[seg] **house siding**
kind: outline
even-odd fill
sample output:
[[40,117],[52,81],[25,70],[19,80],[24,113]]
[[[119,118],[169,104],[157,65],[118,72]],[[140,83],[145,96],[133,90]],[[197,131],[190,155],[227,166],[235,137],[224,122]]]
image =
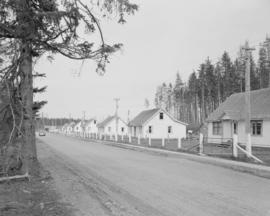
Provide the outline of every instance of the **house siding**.
[[[232,121],[223,121],[223,134],[221,135],[213,135],[213,123],[211,122],[208,123],[208,143],[219,143],[222,141],[226,141],[223,139],[233,138],[233,125]],[[270,147],[270,122],[269,120],[265,120],[263,121],[262,130],[262,135],[258,136],[255,136],[251,135],[251,142],[253,146]],[[245,121],[239,121],[238,124],[238,128],[237,132],[238,138],[238,143],[243,144],[243,146],[246,142],[245,125]]]
[[[116,120],[115,118],[107,124],[104,128],[103,134],[104,133],[110,135],[115,135],[116,133]],[[128,134],[128,128],[126,124],[121,120],[119,120],[118,123],[118,134],[120,135],[124,135]],[[122,126],[124,128],[124,132],[121,131]],[[110,130],[108,129],[111,128]]]
[[[251,135],[251,142],[253,146],[270,147],[270,121],[268,120],[263,120],[262,131],[262,135],[255,136]],[[241,145],[242,144],[246,143],[245,126],[245,123],[246,122],[242,121],[238,123],[238,141]]]
[[[153,117],[155,118],[153,118],[143,126],[142,131],[142,135],[143,137],[160,138],[185,138],[186,136],[186,125],[174,121],[165,113],[164,113],[162,121],[160,118],[159,120],[159,112],[158,114]],[[149,126],[152,126],[152,132],[150,135],[148,131]],[[171,126],[172,126],[172,131],[169,135],[168,131],[168,127]]]
[[98,131],[97,125],[93,123],[95,122],[93,121],[91,121],[91,122],[87,124],[86,128],[86,132],[89,133],[97,133]]

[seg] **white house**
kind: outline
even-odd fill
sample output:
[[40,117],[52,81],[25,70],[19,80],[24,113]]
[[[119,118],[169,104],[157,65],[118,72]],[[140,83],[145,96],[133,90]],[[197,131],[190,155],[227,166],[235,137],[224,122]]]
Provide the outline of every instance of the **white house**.
[[67,133],[67,128],[69,124],[70,123],[67,123],[62,126],[61,130],[63,133]]
[[144,138],[148,137],[155,138],[185,138],[186,136],[186,128],[187,124],[179,121],[174,118],[170,115],[165,110],[158,108],[154,109],[148,110],[143,111],[137,115],[134,119],[129,122],[129,130],[131,134],[131,136]]
[[[228,140],[233,138],[234,133],[238,135],[238,140],[240,144],[246,144],[245,123],[245,114],[246,110],[245,101],[245,93],[238,93],[232,95],[213,112],[209,116],[207,120],[208,128],[208,142],[219,142]],[[270,88],[266,88],[258,90],[251,91],[251,125],[251,140],[252,146],[270,147]]]
[[71,124],[70,122],[66,128],[66,133],[69,134],[73,133],[74,132],[74,128],[76,124],[75,122],[71,122]]
[[74,132],[77,133],[82,133],[83,132],[83,128],[84,122],[82,121],[80,121],[76,123],[74,127]]
[[97,120],[95,119],[91,119],[87,121],[86,120],[85,128],[85,132],[88,133],[98,133]]
[[109,135],[117,135],[115,134],[122,135],[127,135],[128,133],[128,127],[126,123],[120,118],[115,116],[109,116],[103,121],[98,124],[97,125],[98,129],[98,133],[100,134]]

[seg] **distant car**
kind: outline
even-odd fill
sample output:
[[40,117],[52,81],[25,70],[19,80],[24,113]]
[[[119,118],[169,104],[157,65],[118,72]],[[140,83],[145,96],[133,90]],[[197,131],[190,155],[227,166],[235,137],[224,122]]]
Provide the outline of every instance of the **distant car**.
[[45,136],[46,135],[45,131],[39,131],[39,136]]

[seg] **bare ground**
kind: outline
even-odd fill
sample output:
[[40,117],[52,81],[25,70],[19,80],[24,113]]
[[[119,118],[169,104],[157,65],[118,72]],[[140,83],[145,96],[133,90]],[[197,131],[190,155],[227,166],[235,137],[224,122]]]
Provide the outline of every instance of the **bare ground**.
[[45,171],[40,165],[38,165],[40,172],[35,176],[30,178],[30,181],[24,180],[11,181],[0,184],[0,215],[3,216],[69,216],[73,215],[71,206],[67,204],[60,201],[60,197],[57,193],[54,188],[54,182],[53,182],[49,172]]

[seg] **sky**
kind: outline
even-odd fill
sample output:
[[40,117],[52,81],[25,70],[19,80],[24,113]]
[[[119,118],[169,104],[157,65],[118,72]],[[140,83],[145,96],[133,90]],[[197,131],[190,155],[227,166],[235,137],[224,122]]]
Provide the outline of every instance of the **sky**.
[[46,73],[47,77],[35,80],[35,86],[47,86],[47,91],[41,95],[36,96],[35,100],[47,100],[48,104],[40,111],[47,117],[66,117],[81,118],[85,110],[87,119],[94,117],[101,120],[115,113],[115,105],[114,98],[120,98],[119,107],[119,114],[126,121],[130,110],[130,119],[145,109],[144,104],[146,97],[150,102],[150,108],[154,106],[154,97],[157,86],[163,83],[174,82],[177,72],[179,72],[183,80],[187,81],[190,74],[198,69],[199,65],[208,57],[214,62],[218,60],[224,51],[228,51],[231,57],[235,57],[241,45],[247,40],[257,49],[254,54],[258,53],[258,46],[270,31],[269,19],[270,0],[170,0],[166,1],[156,0],[135,0],[139,5],[139,10],[135,16],[127,17],[126,25],[120,25],[112,20],[103,20],[101,24],[106,43],[124,43],[123,50],[113,56],[104,76],[99,76],[95,71],[95,63],[91,60],[83,62],[71,60],[56,54],[54,62],[49,62],[45,57],[40,59],[35,68],[39,73]]

